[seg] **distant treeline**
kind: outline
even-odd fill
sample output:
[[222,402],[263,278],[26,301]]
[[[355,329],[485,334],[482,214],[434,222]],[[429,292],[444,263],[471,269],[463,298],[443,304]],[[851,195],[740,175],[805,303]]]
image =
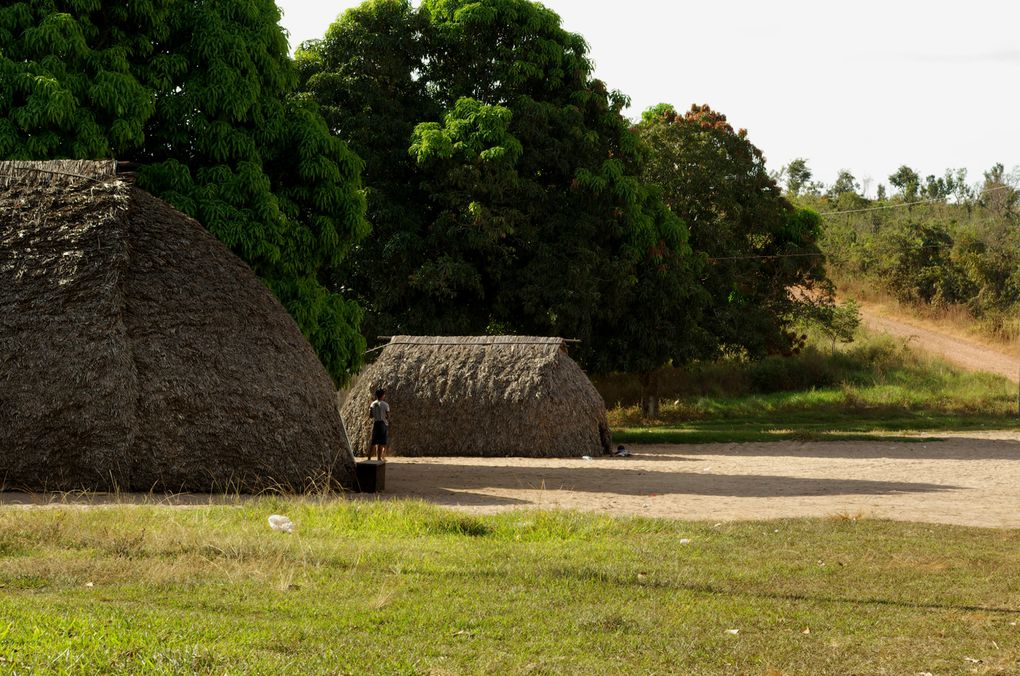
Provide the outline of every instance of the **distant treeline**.
[[864,196],[859,182],[850,172],[842,171],[830,187],[813,181],[805,160],[795,160],[776,177],[785,184],[788,196],[800,205],[810,207],[823,215],[823,229],[819,244],[826,256],[832,278],[857,287],[877,287],[904,303],[937,311],[963,307],[991,333],[1013,338],[1018,330],[1017,315],[1020,305],[1020,167],[1008,172],[1001,163],[984,172],[982,181],[969,183],[966,170],[953,170],[923,179],[907,165],[889,177],[890,191],[881,183],[873,200]]

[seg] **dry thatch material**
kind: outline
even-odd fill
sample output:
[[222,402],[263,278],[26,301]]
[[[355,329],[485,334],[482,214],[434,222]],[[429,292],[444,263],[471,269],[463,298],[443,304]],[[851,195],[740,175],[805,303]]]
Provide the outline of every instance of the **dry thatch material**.
[[580,367],[567,355],[562,338],[503,336],[481,337],[417,337],[401,336],[392,338],[377,360],[364,371],[342,408],[354,449],[366,450],[372,433],[368,412],[375,388],[386,387],[391,410],[390,453],[403,456],[477,456],[572,457],[609,453],[610,439],[604,402]]
[[332,383],[292,319],[244,263],[194,221],[159,200],[116,179],[113,162],[0,162],[0,489],[220,491],[299,490],[353,483],[353,459],[335,403]]

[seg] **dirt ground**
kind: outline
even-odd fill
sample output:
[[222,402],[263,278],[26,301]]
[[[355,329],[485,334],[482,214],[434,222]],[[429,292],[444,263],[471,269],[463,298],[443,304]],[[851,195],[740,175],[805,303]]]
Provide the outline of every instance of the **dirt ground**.
[[[490,458],[390,458],[386,466],[386,492],[375,495],[351,495],[354,500],[416,499],[472,513],[492,513],[520,509],[566,509],[605,513],[715,522],[804,517],[858,517],[1003,528],[1020,528],[1020,432],[941,433],[936,441],[898,436],[862,442],[790,442],[692,445],[637,445],[630,458],[560,459]],[[175,505],[234,504],[246,498],[197,495],[90,495],[0,493],[0,505],[38,506],[60,504],[100,505],[130,502]]]
[[[479,514],[526,508],[572,509],[613,514],[714,521],[808,517],[863,517],[987,527],[1020,528],[1020,432],[939,434],[939,441],[909,440],[903,435],[862,442],[793,442],[693,445],[646,445],[633,447],[631,458],[561,459],[481,458],[391,458],[387,465],[385,494],[353,496],[362,501],[411,498]],[[866,326],[904,339],[916,346],[939,354],[965,368],[995,372],[1018,381],[1017,356],[922,320],[906,319],[877,304],[861,304]],[[215,497],[195,495],[97,495],[0,493],[0,505],[102,504],[140,502],[182,505],[237,502],[238,496]]]
[[387,462],[385,494],[360,500],[413,498],[474,513],[491,513],[524,508],[558,508],[617,514],[723,522],[734,520],[843,516],[1020,529],[1020,432],[962,434],[937,441],[902,441],[903,437],[863,442],[793,442],[697,445],[634,445],[631,458],[571,459],[393,458]]
[[869,330],[888,334],[906,341],[912,346],[934,353],[963,368],[974,371],[986,371],[1002,375],[1014,382],[1020,381],[1020,357],[1015,349],[1009,350],[1000,346],[984,344],[971,337],[964,336],[936,323],[911,317],[898,316],[889,307],[878,304],[861,303],[862,322]]

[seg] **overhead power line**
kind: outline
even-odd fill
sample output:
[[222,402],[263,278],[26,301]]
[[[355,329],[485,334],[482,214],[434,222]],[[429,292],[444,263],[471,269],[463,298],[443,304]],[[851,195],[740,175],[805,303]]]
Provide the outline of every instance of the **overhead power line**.
[[[823,212],[819,214],[823,216],[840,215],[904,208],[924,204],[935,204],[942,203],[937,200],[931,199],[927,199],[917,201],[857,209]],[[1013,190],[1012,186],[1003,185],[993,188],[983,190],[978,194],[981,196],[1001,190]]]
[[[772,254],[746,255],[741,256],[719,257],[711,257],[706,260],[709,262],[734,261],[747,260],[761,260],[810,257],[825,257],[828,255],[820,252],[816,253],[806,253]],[[953,247],[950,245],[926,245],[917,248],[917,250],[938,250],[942,249],[947,250]]]
[[[721,257],[711,257],[706,260],[710,263],[728,261],[781,259],[786,258],[798,258],[827,257],[822,253],[792,253],[790,254],[770,254],[748,255]],[[826,212],[821,212],[820,216],[828,216],[870,212],[884,210],[904,208],[924,204],[938,204],[936,200],[927,199],[918,201],[857,209]],[[983,190],[978,194],[981,196],[1003,190],[1015,190],[1011,186],[1002,185],[996,187]],[[949,245],[933,245],[920,247],[921,250],[938,249],[950,249]]]
[[825,253],[802,253],[780,254],[770,254],[733,256],[721,257],[711,257],[706,260],[709,262],[733,261],[746,260],[758,260],[773,259],[790,258],[813,257],[825,257]]

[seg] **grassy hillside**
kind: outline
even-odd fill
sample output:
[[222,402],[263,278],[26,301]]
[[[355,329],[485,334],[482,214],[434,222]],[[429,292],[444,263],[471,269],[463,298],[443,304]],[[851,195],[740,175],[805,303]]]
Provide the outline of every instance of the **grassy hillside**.
[[618,442],[691,442],[861,438],[876,432],[996,429],[1020,427],[1016,414],[1017,385],[995,375],[965,372],[940,359],[912,350],[893,338],[861,332],[856,342],[833,351],[811,346],[795,357],[777,357],[750,364],[733,360],[663,373],[663,403],[658,420],[642,420],[637,406],[629,403],[639,396],[635,378],[613,377],[596,383],[611,406],[610,421]]
[[[988,338],[1014,344],[1020,332],[1020,195],[1015,188],[1019,175],[1001,176],[989,182],[978,191],[957,195],[953,204],[945,196],[927,195],[906,199],[901,195],[888,200],[866,200],[848,192],[836,198],[803,196],[798,201],[822,213],[838,212],[825,216],[819,246],[826,255],[828,272],[842,293],[877,292],[888,295],[922,315],[963,317]],[[915,199],[928,200],[921,204],[908,204]]]

